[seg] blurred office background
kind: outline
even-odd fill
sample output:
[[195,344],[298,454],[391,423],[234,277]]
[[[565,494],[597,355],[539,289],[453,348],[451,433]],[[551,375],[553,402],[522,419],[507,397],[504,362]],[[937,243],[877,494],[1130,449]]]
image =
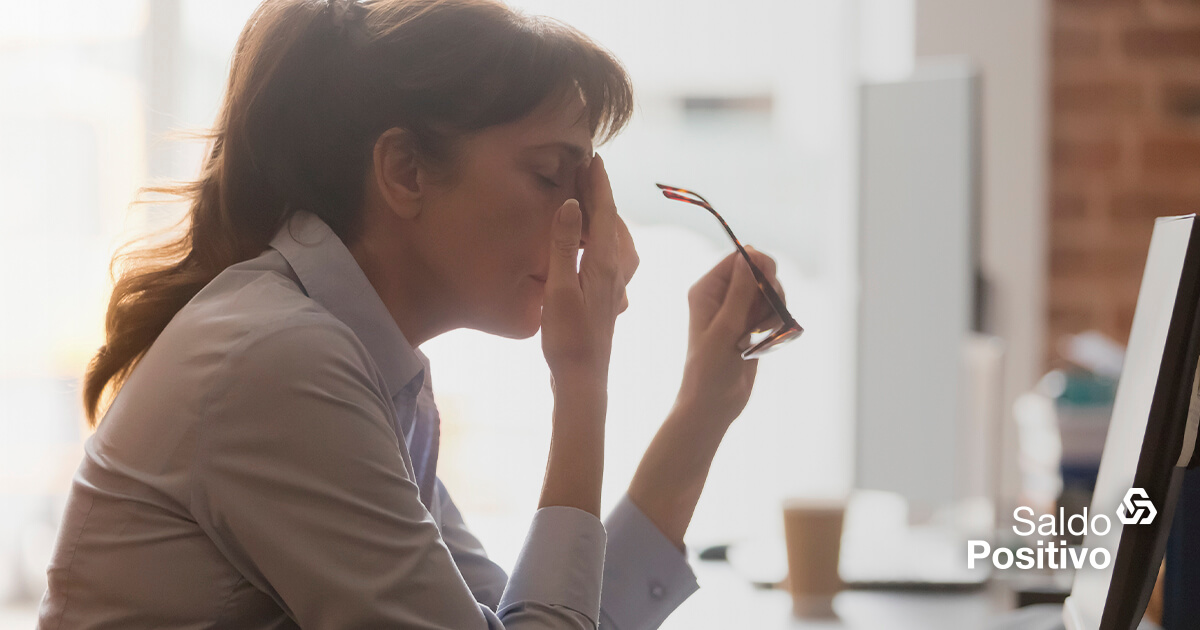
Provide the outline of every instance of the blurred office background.
[[[639,108],[627,132],[600,150],[643,259],[614,343],[605,503],[614,504],[672,401],[684,358],[687,287],[732,248],[718,224],[702,210],[662,199],[654,182],[697,189],[720,209],[743,240],[775,256],[791,310],[808,331],[798,342],[762,360],[755,395],[722,446],[689,534],[689,546],[779,539],[783,498],[844,496],[856,487],[893,491],[908,499],[915,517],[966,501],[999,518],[1032,495],[1054,502],[1063,487],[1061,435],[1041,424],[1029,391],[1059,406],[1100,408],[1080,431],[1104,439],[1104,363],[1126,340],[1154,216],[1193,213],[1200,204],[1200,6],[1191,0],[755,0],[734,3],[693,0],[510,0],[510,5],[571,23],[613,51],[632,72]],[[64,0],[47,4],[0,0],[0,305],[0,627],[30,627],[67,487],[89,432],[82,419],[79,385],[84,366],[101,342],[112,252],[133,237],[173,224],[185,209],[176,203],[130,204],[140,186],[195,176],[205,146],[187,136],[213,122],[234,41],[256,3],[251,0]],[[510,568],[536,505],[548,443],[549,387],[538,338],[515,342],[460,330],[427,343],[444,427],[439,473],[493,557]],[[947,271],[932,283],[922,269]],[[1043,375],[1062,369],[1049,387]]]

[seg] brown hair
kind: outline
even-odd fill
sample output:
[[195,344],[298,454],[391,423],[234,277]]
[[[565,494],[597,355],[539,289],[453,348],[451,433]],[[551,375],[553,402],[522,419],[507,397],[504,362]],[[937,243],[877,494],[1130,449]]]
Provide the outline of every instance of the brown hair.
[[549,18],[525,16],[494,0],[265,0],[249,19],[236,44],[223,103],[210,135],[211,146],[198,179],[181,185],[146,189],[183,196],[190,205],[183,235],[173,241],[113,258],[125,267],[115,284],[106,315],[106,339],[87,368],[82,394],[89,423],[96,425],[104,392],[111,388],[113,397],[138,361],[178,311],[227,266],[259,255],[294,210],[301,207],[318,215],[348,244],[359,229],[363,185],[375,140],[390,127],[408,130],[418,153],[430,168],[453,169],[456,141],[471,131],[520,119],[561,89],[578,89],[586,105],[584,113],[593,135],[607,141],[625,126],[632,112],[632,85],[617,59],[575,29]]

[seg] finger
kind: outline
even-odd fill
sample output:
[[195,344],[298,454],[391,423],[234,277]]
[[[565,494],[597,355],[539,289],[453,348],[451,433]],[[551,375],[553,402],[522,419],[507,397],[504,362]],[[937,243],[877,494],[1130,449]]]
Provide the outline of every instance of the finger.
[[[782,302],[786,303],[784,291],[776,276],[777,268],[776,260],[751,246],[746,246],[747,252],[766,280],[768,285],[775,290]],[[763,319],[768,318],[776,312],[764,292],[760,291],[760,294],[748,318],[747,323],[760,323]]]
[[[707,328],[726,295],[734,266],[740,256],[738,252],[734,251],[719,262],[691,286],[688,292],[689,310],[689,324],[691,329],[696,330]],[[697,307],[705,304],[705,308]]]
[[[759,322],[777,313],[764,293],[760,291],[759,295],[752,310],[748,323],[753,322]],[[777,278],[771,278],[770,284],[774,289],[782,302],[786,305],[786,293]]]
[[615,203],[613,199],[610,183],[601,158],[597,153],[590,164],[584,188],[584,205],[588,208],[589,218],[588,243],[586,258],[590,259],[589,264],[596,263],[616,265],[618,250]]
[[747,245],[746,250],[755,264],[766,277],[771,281],[775,278],[777,270],[777,265],[775,260],[770,256],[758,250],[751,245]]
[[622,280],[627,284],[632,278],[640,263],[640,258],[637,253],[632,237],[623,219],[618,214],[616,223],[618,244],[618,259],[622,275]]
[[589,216],[591,212],[589,200],[589,191],[588,180],[590,176],[590,165],[580,164],[576,169],[575,177],[576,187],[576,196],[580,203],[582,214],[581,248],[586,248],[590,232],[590,220]]
[[582,214],[577,200],[569,198],[556,212],[552,228],[552,245],[551,257],[547,275],[547,288],[568,287],[579,287],[576,265],[581,236]]
[[[693,284],[693,288],[704,287],[708,290],[714,290],[717,295],[723,296],[727,290],[729,281],[735,265],[740,258],[740,254],[735,250],[720,261],[703,276]],[[711,285],[712,289],[708,289]]]
[[744,331],[750,313],[760,292],[750,268],[745,259],[739,255],[738,259],[735,263],[725,297],[714,319],[714,323],[719,323],[730,330]]
[[780,292],[782,297],[781,288],[777,280],[777,263],[772,257],[754,248],[753,246],[747,245],[746,250],[752,260],[771,286]]

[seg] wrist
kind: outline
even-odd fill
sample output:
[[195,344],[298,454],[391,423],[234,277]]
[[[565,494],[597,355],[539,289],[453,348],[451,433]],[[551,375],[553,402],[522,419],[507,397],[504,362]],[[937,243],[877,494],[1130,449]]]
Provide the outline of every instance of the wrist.
[[562,370],[551,373],[551,382],[552,392],[556,400],[562,397],[568,397],[574,399],[594,399],[607,397],[607,374],[601,373],[595,370],[577,369],[579,370]]
[[676,414],[674,409],[663,423],[640,463],[628,487],[627,494],[635,506],[679,549],[684,550],[683,539],[703,489],[713,457],[724,431],[707,430],[691,422],[694,418]]
[[554,438],[566,444],[592,444],[603,441],[607,409],[607,391],[603,383],[593,379],[571,379],[563,380],[555,379],[553,385],[553,399],[552,430]]

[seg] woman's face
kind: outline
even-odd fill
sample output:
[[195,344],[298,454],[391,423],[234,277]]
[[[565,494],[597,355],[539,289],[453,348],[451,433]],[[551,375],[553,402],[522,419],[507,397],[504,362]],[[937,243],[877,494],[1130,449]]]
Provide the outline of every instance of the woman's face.
[[550,99],[523,120],[487,128],[466,138],[461,146],[454,183],[447,188],[431,187],[424,193],[419,217],[422,258],[459,326],[514,338],[526,338],[538,331],[545,282],[550,258],[552,220],[558,208],[569,198],[577,198],[577,178],[582,176],[579,167],[591,164],[592,138],[585,121],[579,121],[584,106],[580,96],[566,100]]

